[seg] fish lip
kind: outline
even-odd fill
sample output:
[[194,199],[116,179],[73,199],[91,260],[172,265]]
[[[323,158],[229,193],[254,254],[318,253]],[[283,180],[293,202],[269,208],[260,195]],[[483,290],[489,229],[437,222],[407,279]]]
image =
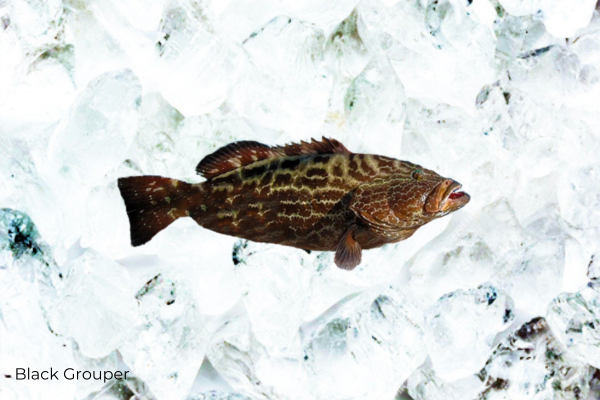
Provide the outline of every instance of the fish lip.
[[[470,200],[470,195],[465,192],[458,191],[462,188],[462,185],[455,181],[456,186],[453,185],[452,184],[447,193],[445,193],[444,200],[442,201],[441,212],[452,212],[457,210],[465,206]],[[451,196],[456,194],[456,197]]]
[[[444,213],[455,211],[467,204],[470,200],[470,196],[464,192],[458,192],[462,187],[461,183],[448,179],[438,184],[427,199],[424,207],[426,212],[433,213],[445,212]],[[458,195],[456,197],[450,198],[452,194]]]

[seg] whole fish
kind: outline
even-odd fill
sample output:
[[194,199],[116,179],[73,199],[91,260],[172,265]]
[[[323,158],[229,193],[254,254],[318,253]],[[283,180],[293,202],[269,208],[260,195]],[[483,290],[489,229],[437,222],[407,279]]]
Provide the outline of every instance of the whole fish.
[[335,263],[341,268],[351,270],[360,263],[362,249],[370,249],[409,238],[418,228],[431,221],[461,208],[470,201],[469,195],[460,191],[461,184],[412,163],[377,155],[352,153],[336,139],[324,139],[273,147],[253,141],[234,142],[205,157],[197,166],[196,171],[207,179],[203,183],[193,184],[158,176],[139,176],[120,178],[118,184],[130,221],[132,246],[143,245],[178,218],[189,216],[203,227],[221,233],[260,242],[274,243],[308,250],[335,251]]

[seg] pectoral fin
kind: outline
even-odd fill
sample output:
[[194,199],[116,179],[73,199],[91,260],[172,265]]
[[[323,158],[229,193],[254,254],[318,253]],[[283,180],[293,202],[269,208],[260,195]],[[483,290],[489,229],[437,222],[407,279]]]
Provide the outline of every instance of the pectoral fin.
[[353,235],[355,226],[351,226],[342,237],[337,247],[334,260],[335,264],[340,268],[347,270],[351,270],[361,263],[361,254],[362,250],[359,243],[355,240]]

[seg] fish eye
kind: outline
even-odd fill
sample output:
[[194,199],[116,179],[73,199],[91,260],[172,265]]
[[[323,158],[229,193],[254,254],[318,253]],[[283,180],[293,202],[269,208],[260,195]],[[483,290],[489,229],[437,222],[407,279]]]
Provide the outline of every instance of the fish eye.
[[422,170],[418,169],[416,169],[416,170],[412,172],[411,177],[415,180],[419,181],[423,179],[423,174]]

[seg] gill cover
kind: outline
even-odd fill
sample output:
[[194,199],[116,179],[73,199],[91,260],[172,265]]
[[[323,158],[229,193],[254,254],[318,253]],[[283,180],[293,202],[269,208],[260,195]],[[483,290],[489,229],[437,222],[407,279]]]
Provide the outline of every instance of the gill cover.
[[382,232],[398,230],[397,224],[401,221],[395,215],[389,204],[389,195],[391,187],[391,180],[388,178],[377,178],[358,187],[353,194],[349,208],[365,223],[373,230]]

